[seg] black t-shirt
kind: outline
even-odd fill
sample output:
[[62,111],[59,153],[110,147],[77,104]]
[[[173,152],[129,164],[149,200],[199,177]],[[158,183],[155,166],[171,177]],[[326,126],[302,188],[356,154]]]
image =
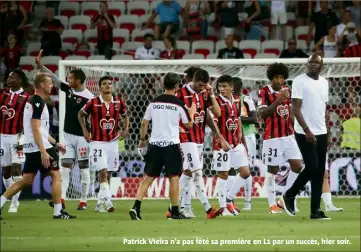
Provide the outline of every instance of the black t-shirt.
[[331,21],[334,25],[338,25],[340,22],[337,16],[333,11],[329,10],[329,12],[325,14],[320,11],[319,12],[315,12],[312,14],[311,21],[315,26],[315,31],[314,42],[317,43],[320,39],[328,34],[327,24]]
[[238,48],[233,47],[232,49],[224,48],[220,50],[219,51],[217,58],[218,59],[239,59],[244,58],[244,56],[241,50]]
[[61,45],[61,38],[60,34],[55,31],[60,28],[64,28],[61,22],[57,19],[53,19],[52,21],[48,21],[47,19],[44,19],[41,23],[39,27],[40,28],[45,28],[49,30],[50,31],[43,31],[42,33],[43,35],[41,41],[43,44],[44,42],[48,43],[53,46],[53,45],[57,46]]
[[300,49],[296,49],[296,51],[295,52],[291,52],[287,49],[285,49],[285,51],[284,49],[279,57],[280,58],[307,58],[308,56],[305,52]]

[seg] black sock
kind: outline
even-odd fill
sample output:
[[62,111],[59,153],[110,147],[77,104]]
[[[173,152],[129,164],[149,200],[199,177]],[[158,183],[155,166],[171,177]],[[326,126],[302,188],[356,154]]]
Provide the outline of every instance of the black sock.
[[179,207],[177,206],[172,206],[171,211],[172,215],[178,215],[179,213]]
[[208,214],[212,211],[212,207],[205,212]]
[[141,206],[141,201],[137,200],[136,199],[133,207],[133,209],[138,209],[139,210]]

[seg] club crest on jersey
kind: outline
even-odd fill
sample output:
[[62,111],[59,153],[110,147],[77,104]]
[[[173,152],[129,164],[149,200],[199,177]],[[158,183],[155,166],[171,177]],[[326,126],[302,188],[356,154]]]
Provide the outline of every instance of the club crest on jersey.
[[205,114],[206,113],[202,110],[201,112],[195,112],[194,117],[194,121],[196,124],[200,124],[203,123]]
[[100,128],[104,131],[109,130],[109,134],[108,132],[109,135],[113,130],[115,126],[115,121],[112,117],[111,119],[101,119],[100,122]]
[[279,115],[286,120],[288,119],[289,115],[289,107],[286,103],[285,105],[280,105],[277,107],[277,111],[278,115]]
[[4,117],[6,118],[5,121],[12,119],[15,115],[15,110],[12,108],[8,108],[4,105],[0,107],[0,113],[3,114]]
[[226,122],[226,126],[228,130],[232,132],[232,134],[235,134],[236,130],[237,132],[238,126],[238,119],[228,119]]
[[207,92],[203,92],[203,100],[206,101],[208,100],[208,93]]
[[82,102],[82,98],[77,98],[76,102],[79,104]]

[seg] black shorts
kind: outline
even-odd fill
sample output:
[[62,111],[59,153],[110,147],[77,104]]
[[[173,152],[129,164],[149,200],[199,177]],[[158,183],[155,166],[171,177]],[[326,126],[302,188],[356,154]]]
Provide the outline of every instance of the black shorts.
[[147,176],[154,177],[159,177],[162,171],[163,167],[165,168],[165,176],[169,177],[181,175],[182,171],[182,160],[180,148],[179,144],[172,145],[164,147],[161,147],[154,145],[149,144],[147,153],[145,157],[145,165],[144,172]]
[[170,34],[173,34],[177,32],[179,28],[179,24],[177,24],[169,22],[164,22],[166,23],[160,23],[159,26],[160,34],[163,34],[165,31],[168,25],[171,25],[172,27],[171,26],[171,30]]
[[24,166],[23,173],[36,173],[39,171],[44,174],[48,173],[51,170],[59,170],[58,160],[58,156],[56,152],[55,148],[50,148],[46,150],[47,152],[52,158],[50,167],[47,169],[42,165],[41,156],[41,155],[40,151],[36,152],[29,153],[25,153],[25,161]]

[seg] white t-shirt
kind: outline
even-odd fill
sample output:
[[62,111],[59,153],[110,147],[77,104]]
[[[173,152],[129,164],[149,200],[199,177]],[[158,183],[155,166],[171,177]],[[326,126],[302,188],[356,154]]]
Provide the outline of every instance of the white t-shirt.
[[35,141],[32,129],[31,123],[32,119],[36,119],[41,121],[41,128],[40,130],[43,142],[44,148],[46,149],[53,148],[48,139],[49,135],[49,112],[46,104],[44,100],[38,95],[33,95],[30,99],[26,104],[24,111],[23,119],[24,133],[24,142],[23,147],[24,153],[30,153],[40,151]]
[[275,0],[271,2],[271,11],[277,11],[281,12],[281,11],[285,12],[286,8],[285,1],[283,0]]
[[[294,79],[292,86],[292,98],[302,99],[301,112],[307,125],[312,133],[315,135],[321,135],[327,133],[327,129],[325,119],[326,104],[329,98],[329,83],[324,77],[320,76],[318,80],[314,80],[305,74],[301,74]],[[294,128],[297,134],[305,134],[302,128],[295,118],[295,123]]]
[[187,123],[191,120],[189,114],[184,102],[180,100],[175,96],[163,94],[154,99],[148,106],[145,113],[144,118],[145,120],[152,121],[152,128],[151,135],[149,143],[163,147],[167,146],[171,144],[180,144],[179,131],[179,125],[180,119],[183,123]]
[[156,48],[153,48],[147,49],[143,46],[138,48],[137,49],[135,53],[135,59],[138,60],[150,60],[159,59],[160,57],[160,50]]

